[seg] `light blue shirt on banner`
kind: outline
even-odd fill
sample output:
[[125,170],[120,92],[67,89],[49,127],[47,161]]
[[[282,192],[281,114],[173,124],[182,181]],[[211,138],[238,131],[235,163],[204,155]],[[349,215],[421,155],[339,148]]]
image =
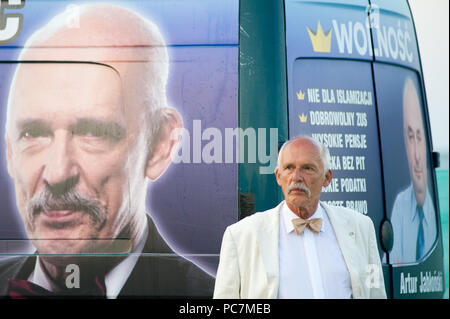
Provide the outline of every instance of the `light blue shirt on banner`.
[[[412,183],[409,187],[398,194],[395,200],[392,212],[391,219],[394,235],[394,242],[392,250],[390,254],[390,263],[409,263],[416,262],[416,250],[420,218]],[[424,245],[423,252],[425,256],[431,249],[436,239],[437,233],[436,219],[435,210],[428,189],[423,206],[424,217],[423,222]]]

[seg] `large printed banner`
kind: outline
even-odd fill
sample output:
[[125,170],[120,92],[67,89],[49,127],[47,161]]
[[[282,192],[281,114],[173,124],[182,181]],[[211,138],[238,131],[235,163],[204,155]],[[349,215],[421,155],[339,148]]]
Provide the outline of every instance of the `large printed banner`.
[[211,296],[222,235],[225,227],[237,220],[237,165],[232,161],[217,160],[207,147],[208,142],[225,130],[238,127],[237,103],[238,53],[238,1],[181,0],[177,1],[115,1],[111,3],[87,1],[1,1],[0,24],[0,123],[1,130],[0,164],[0,295],[19,294],[25,289],[20,281],[29,279],[43,287],[63,294],[75,291],[82,295],[108,294],[110,298],[136,296]]

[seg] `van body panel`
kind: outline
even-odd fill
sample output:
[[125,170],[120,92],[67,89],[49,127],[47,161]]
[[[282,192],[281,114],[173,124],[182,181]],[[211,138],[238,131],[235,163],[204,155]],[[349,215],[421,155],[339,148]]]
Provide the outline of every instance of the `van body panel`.
[[[299,135],[311,135],[330,148],[333,183],[322,192],[321,199],[329,204],[348,207],[368,216],[374,223],[388,298],[441,298],[445,289],[442,238],[428,107],[413,19],[407,1],[371,0],[172,0],[123,0],[110,3],[127,8],[152,21],[161,31],[169,56],[169,76],[166,89],[168,104],[178,110],[183,120],[183,135],[168,170],[147,188],[145,208],[165,241],[179,255],[214,276],[217,269],[222,238],[226,227],[251,214],[273,208],[284,199],[273,173],[277,152],[285,141]],[[106,1],[48,0],[29,0],[13,7],[1,1],[0,34],[0,133],[4,136],[9,94],[17,66],[37,64],[69,63],[82,65],[95,63],[102,46],[76,47],[30,48],[44,53],[38,61],[22,61],[20,55],[30,36],[59,13],[70,12],[75,18],[62,22],[77,28],[76,16],[81,4]],[[0,139],[0,201],[0,259],[35,255],[17,210],[14,186],[7,169],[5,139]],[[415,121],[423,138],[424,156],[413,164],[404,110],[405,92],[409,79],[416,93],[421,121]],[[114,47],[115,52],[123,53],[122,58],[101,63],[130,63],[144,67],[152,47],[132,45]],[[21,23],[14,37],[2,42],[6,25],[7,14],[19,14]],[[425,202],[415,206],[413,198],[420,198],[419,178],[412,172],[427,171]],[[143,59],[127,59],[129,50],[139,51]],[[418,224],[413,212],[424,213],[425,224]],[[424,233],[423,246],[419,245],[420,232]],[[158,254],[149,254],[149,258],[165,258]]]

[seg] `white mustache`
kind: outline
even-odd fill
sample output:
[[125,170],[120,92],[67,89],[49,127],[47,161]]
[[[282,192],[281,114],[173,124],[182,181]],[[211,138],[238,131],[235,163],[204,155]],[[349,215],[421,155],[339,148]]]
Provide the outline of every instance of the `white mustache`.
[[288,187],[287,191],[288,195],[293,189],[299,189],[305,192],[308,198],[311,196],[311,192],[309,188],[303,183],[293,183]]
[[44,189],[41,193],[36,195],[30,200],[27,206],[27,217],[32,224],[36,215],[40,212],[54,210],[67,210],[82,211],[89,214],[94,225],[100,229],[105,224],[107,215],[107,210],[102,206],[98,200],[82,194],[74,189],[72,189],[59,196],[54,196],[48,189]]

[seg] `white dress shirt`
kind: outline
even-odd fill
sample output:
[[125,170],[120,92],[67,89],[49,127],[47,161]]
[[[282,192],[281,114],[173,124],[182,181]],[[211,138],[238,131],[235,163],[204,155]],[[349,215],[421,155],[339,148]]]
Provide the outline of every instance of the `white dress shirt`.
[[[148,225],[145,223],[145,229],[142,233],[137,245],[133,249],[125,259],[118,264],[105,275],[106,295],[108,299],[116,299],[131,273],[145,245],[148,234]],[[37,256],[34,270],[29,276],[28,280],[50,291],[54,291],[56,289],[42,268],[39,256]]]
[[350,276],[331,224],[325,210],[319,205],[317,211],[308,219],[317,218],[322,218],[322,230],[317,234],[313,233],[309,228],[305,228],[303,234],[297,235],[294,230],[292,219],[298,218],[284,202],[280,210],[279,237],[279,281],[278,298],[302,298],[313,299],[328,298],[343,299],[352,297]]

